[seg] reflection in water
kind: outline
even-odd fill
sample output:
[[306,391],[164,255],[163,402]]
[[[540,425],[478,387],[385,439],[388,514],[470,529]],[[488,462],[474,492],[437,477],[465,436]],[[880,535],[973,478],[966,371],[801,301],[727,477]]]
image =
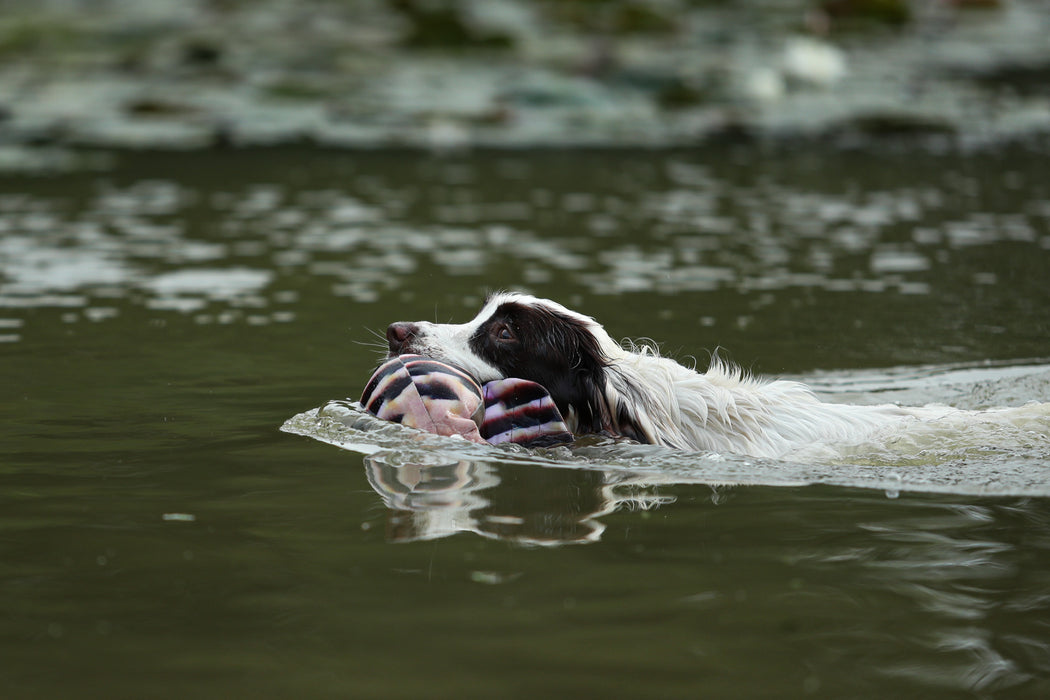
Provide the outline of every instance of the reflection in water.
[[[1050,567],[1050,519],[1037,502],[1022,501],[1014,505],[997,504],[977,505],[948,504],[931,510],[914,504],[894,516],[853,523],[839,534],[852,540],[849,545],[812,547],[792,562],[820,571],[845,570],[856,579],[859,603],[873,595],[895,602],[896,612],[886,609],[890,624],[884,626],[893,643],[870,657],[878,673],[944,689],[990,692],[1050,679],[1050,639],[1047,622],[1050,618]],[[849,637],[871,634],[872,629],[844,633]],[[898,616],[904,614],[916,616],[910,625]],[[829,532],[825,541],[834,541],[835,533]],[[900,629],[892,629],[895,617]]]
[[674,497],[659,495],[646,485],[634,486],[630,477],[597,471],[547,468],[537,469],[494,462],[461,460],[443,464],[428,465],[415,462],[399,462],[391,453],[378,453],[364,457],[368,480],[390,510],[388,533],[391,540],[400,542],[440,538],[461,532],[471,532],[486,537],[534,545],[552,545],[596,542],[605,528],[598,518],[621,508],[647,510],[675,501]]
[[[879,687],[879,696],[920,689],[935,698],[944,693],[1030,691],[1035,698],[1050,685],[1050,519],[1042,501],[922,497],[910,493],[893,500],[878,493],[829,496],[825,489],[721,488],[709,499],[706,485],[672,484],[673,475],[609,469],[570,469],[542,464],[442,458],[430,452],[415,460],[408,452],[380,451],[364,458],[369,481],[388,508],[388,539],[397,542],[436,539],[464,531],[528,546],[603,542],[605,554],[618,552],[592,580],[621,576],[635,583],[630,604],[662,620],[655,628],[692,651],[700,670],[738,654],[782,656],[767,667],[793,679],[805,668],[801,685],[863,696]],[[649,509],[667,505],[659,521],[639,513],[615,518],[614,510]],[[522,563],[514,574],[483,582],[505,584],[538,573]],[[614,613],[601,608],[584,618],[603,625]],[[672,543],[656,523],[670,523],[676,535]],[[722,637],[719,620],[737,630],[733,638]]]

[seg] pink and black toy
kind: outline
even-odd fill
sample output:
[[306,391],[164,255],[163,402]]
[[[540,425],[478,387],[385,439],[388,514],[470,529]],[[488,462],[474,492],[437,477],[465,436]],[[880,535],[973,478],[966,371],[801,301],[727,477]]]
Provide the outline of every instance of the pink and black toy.
[[513,378],[498,380],[481,385],[469,375],[454,367],[419,355],[407,354],[392,358],[378,368],[365,387],[360,402],[365,409],[379,418],[440,435],[459,436],[472,442],[494,444],[511,442],[531,447],[549,446],[572,442],[574,438],[546,389],[535,382]]

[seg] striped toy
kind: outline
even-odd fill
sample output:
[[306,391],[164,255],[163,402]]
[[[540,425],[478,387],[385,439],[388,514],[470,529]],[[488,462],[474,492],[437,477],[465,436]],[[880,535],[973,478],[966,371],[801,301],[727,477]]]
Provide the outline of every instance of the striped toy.
[[459,436],[472,442],[494,444],[511,442],[531,447],[548,446],[571,442],[574,438],[549,394],[541,385],[526,380],[511,378],[489,382],[482,386],[469,375],[454,367],[419,355],[403,355],[390,359],[378,368],[365,387],[360,402],[365,409],[379,418],[440,435]]

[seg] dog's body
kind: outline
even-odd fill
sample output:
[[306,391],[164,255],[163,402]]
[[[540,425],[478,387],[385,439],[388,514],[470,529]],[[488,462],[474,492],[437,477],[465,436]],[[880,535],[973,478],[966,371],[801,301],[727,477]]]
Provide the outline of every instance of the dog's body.
[[481,383],[510,376],[530,380],[546,386],[574,434],[605,433],[670,447],[779,458],[815,444],[853,444],[899,424],[960,413],[959,409],[834,404],[822,402],[802,383],[781,380],[769,381],[747,377],[739,370],[717,361],[703,374],[686,367],[646,346],[621,347],[595,320],[551,301],[522,294],[501,293],[491,296],[478,316],[466,324],[394,323],[386,332],[391,355],[411,352],[429,356],[463,369]]

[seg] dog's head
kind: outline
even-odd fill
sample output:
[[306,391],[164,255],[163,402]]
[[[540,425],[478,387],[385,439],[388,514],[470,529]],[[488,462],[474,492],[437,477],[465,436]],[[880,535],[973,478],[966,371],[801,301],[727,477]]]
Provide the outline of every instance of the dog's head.
[[621,425],[618,414],[624,412],[610,398],[608,375],[612,359],[624,352],[596,321],[552,301],[522,294],[500,293],[490,297],[483,309],[472,321],[464,324],[438,324],[426,322],[400,322],[389,325],[387,336],[390,355],[417,353],[459,367],[482,383],[511,376],[536,382],[546,388],[562,412],[580,432],[610,431],[647,441],[629,426]]

